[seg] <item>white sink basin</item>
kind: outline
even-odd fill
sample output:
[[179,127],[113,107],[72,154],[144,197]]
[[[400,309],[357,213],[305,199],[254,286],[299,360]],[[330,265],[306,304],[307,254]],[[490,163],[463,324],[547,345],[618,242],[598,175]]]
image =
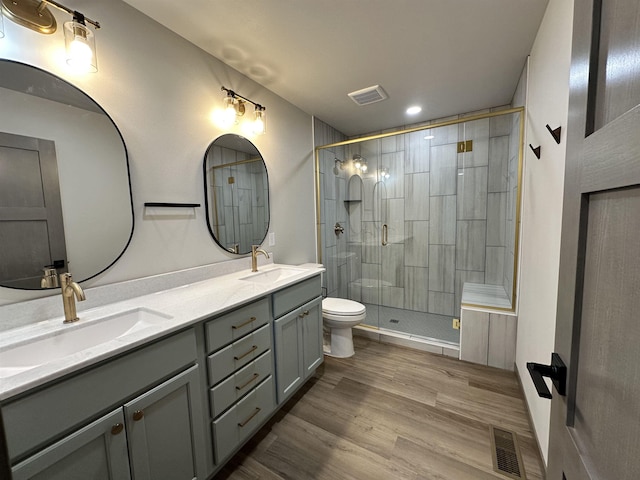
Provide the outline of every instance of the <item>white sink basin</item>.
[[14,346],[10,346],[0,351],[0,378],[5,378],[46,363],[51,362],[129,334],[169,320],[173,317],[145,308],[139,308],[117,313],[83,323],[82,316],[79,321],[51,334],[29,340]]
[[305,272],[306,270],[292,267],[276,267],[271,269],[250,274],[248,276],[240,278],[240,280],[261,284],[268,284],[283,280],[289,277]]

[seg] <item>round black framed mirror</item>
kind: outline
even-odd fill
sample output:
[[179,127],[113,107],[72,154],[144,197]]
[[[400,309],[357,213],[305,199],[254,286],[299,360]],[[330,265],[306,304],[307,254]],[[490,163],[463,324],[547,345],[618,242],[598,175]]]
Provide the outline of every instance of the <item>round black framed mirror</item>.
[[269,185],[266,165],[262,156],[254,144],[242,136],[233,134],[225,134],[213,141],[206,151],[203,164],[205,187],[205,198],[207,225],[216,243],[229,252],[242,255],[250,253],[252,244],[262,244],[268,232],[270,215],[269,208]]
[[115,263],[129,245],[133,232],[134,222],[127,150],[120,132],[106,111],[90,97],[68,82],[48,72],[23,63],[1,59],[0,64],[0,111],[12,113],[0,116],[0,231],[0,286],[23,289],[57,288],[57,274],[69,271],[77,282],[85,281],[103,272]]

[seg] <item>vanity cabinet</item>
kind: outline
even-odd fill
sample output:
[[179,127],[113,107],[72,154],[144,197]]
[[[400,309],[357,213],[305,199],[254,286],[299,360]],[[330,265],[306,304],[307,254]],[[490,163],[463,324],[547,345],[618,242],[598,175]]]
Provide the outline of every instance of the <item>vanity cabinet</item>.
[[135,480],[189,480],[206,478],[203,457],[205,445],[198,366],[195,362],[195,332],[189,330],[49,386],[2,406],[8,447],[14,479],[129,479],[131,474]]
[[322,336],[322,310],[321,305],[322,297],[318,296],[320,290],[320,277],[314,277],[280,291],[273,294],[274,316],[278,317],[274,320],[274,331],[276,358],[277,402],[281,404],[292,395],[317,368],[323,361]]
[[211,427],[216,465],[220,465],[234,453],[240,445],[270,417],[276,407],[273,368],[272,320],[268,296],[204,324],[207,347],[207,375],[209,386],[209,407],[211,415]]

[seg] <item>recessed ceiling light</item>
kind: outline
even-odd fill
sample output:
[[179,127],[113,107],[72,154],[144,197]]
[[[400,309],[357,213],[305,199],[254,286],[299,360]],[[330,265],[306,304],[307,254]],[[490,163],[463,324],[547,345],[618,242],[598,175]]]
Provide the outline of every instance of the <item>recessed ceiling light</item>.
[[426,140],[434,139],[435,137],[435,135],[428,135],[423,138]]
[[406,113],[410,115],[414,115],[420,113],[422,109],[420,106],[410,106],[406,111]]

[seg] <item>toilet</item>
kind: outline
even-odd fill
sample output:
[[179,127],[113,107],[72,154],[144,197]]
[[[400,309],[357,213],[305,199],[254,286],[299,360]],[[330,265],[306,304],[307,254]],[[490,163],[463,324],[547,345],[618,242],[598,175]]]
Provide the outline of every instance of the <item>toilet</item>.
[[340,298],[328,297],[322,300],[322,305],[323,323],[325,332],[324,353],[329,356],[341,358],[351,357],[355,354],[354,349],[352,335],[352,328],[362,322],[366,316],[366,307],[360,303],[351,300]]

